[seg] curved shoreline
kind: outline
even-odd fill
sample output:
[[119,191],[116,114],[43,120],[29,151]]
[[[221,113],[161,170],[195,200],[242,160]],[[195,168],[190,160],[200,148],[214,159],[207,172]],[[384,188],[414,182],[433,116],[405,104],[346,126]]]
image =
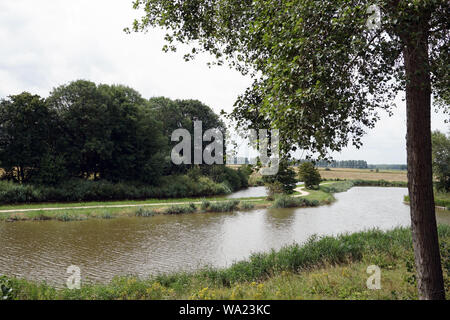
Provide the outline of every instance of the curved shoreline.
[[[137,210],[147,208],[152,211],[147,217],[157,214],[164,214],[163,209],[180,206],[201,206],[204,200],[210,203],[218,203],[232,201],[238,201],[243,205],[236,208],[239,210],[248,210],[254,208],[269,208],[274,202],[266,200],[266,197],[250,197],[233,199],[221,198],[213,200],[195,198],[191,201],[187,198],[180,201],[169,202],[167,201],[147,203],[112,204],[104,205],[56,207],[50,207],[6,209],[0,210],[0,221],[12,222],[21,221],[34,221],[55,220],[63,222],[84,220],[89,219],[107,219],[123,217],[137,217]],[[363,186],[386,187],[396,186],[395,182],[377,181],[361,181],[346,180],[342,181],[327,181],[319,186],[327,186],[318,190],[312,190],[306,191],[305,185],[299,185],[293,190],[299,194],[290,195],[292,198],[305,197],[310,200],[317,200],[322,205],[330,204],[334,199],[333,194],[334,193],[347,191],[354,186]],[[200,208],[194,212],[203,212]],[[251,204],[250,208],[244,204]],[[380,186],[375,184],[383,182]]]

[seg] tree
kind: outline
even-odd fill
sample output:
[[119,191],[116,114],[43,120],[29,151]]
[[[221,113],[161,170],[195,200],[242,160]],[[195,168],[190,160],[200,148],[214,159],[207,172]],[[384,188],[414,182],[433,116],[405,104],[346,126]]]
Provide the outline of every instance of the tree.
[[[212,129],[216,129],[220,130],[225,138],[225,125],[216,113],[208,106],[197,100],[173,100],[162,97],[158,97],[149,99],[149,106],[154,112],[155,117],[163,124],[163,131],[167,140],[167,144],[173,148],[178,142],[171,142],[172,133],[177,129],[183,128],[188,130],[191,134],[192,156],[194,153],[194,121],[202,121],[203,134],[207,130]],[[170,160],[165,174],[185,173],[194,165],[175,165]],[[211,142],[203,142],[203,149]],[[169,150],[166,154],[170,154]],[[208,169],[203,167],[203,170]]]
[[[135,0],[133,8],[144,10],[143,18],[134,22],[133,31],[145,31],[152,26],[168,28],[166,50],[176,50],[175,42],[193,43],[195,48],[184,57],[189,60],[198,52],[207,51],[216,56],[216,63],[221,64],[226,60],[240,72],[254,76],[254,84],[238,100],[233,115],[241,128],[257,126],[254,122],[264,119],[282,133],[282,149],[286,152],[295,148],[316,151],[324,159],[330,151],[339,151],[350,142],[359,148],[365,128],[372,128],[378,118],[378,110],[390,110],[393,98],[402,90],[406,91],[407,127],[408,186],[411,199],[412,234],[420,299],[444,299],[445,295],[438,242],[432,181],[430,112],[432,94],[444,111],[448,112],[450,54],[447,50],[450,36],[448,22],[450,3],[446,0],[407,1],[403,0],[327,0],[323,1],[305,0],[276,1],[262,0],[213,0],[209,1],[187,0]],[[376,4],[381,14],[380,23],[373,23],[373,14],[368,13],[369,6]]]
[[28,182],[39,174],[41,164],[51,149],[55,117],[47,106],[44,99],[39,96],[25,92],[18,95],[14,95],[0,101],[0,162],[5,170],[8,178],[21,183]]
[[306,162],[302,164],[301,164],[299,168],[298,177],[299,175],[299,180],[304,182],[306,187],[306,188],[310,189],[314,187],[319,185],[321,181],[321,177],[319,172],[311,162]]
[[58,151],[62,153],[66,161],[67,167],[72,176],[78,176],[84,178],[89,178],[92,176],[97,179],[100,174],[100,163],[106,159],[110,158],[113,147],[113,143],[110,139],[111,129],[108,125],[107,120],[107,101],[108,97],[101,91],[97,87],[95,83],[82,80],[78,80],[67,85],[63,85],[53,90],[47,100],[52,109],[57,113],[60,127],[62,133],[58,140]]
[[279,169],[276,175],[263,176],[263,180],[266,185],[269,185],[269,190],[275,186],[278,190],[278,186],[280,186],[283,193],[292,194],[295,188],[297,183],[295,171],[289,166],[289,162],[285,159],[281,159],[279,165]]
[[156,114],[138,92],[128,87],[117,85],[97,85],[93,82],[78,80],[54,89],[47,100],[52,109],[56,112],[61,133],[58,140],[56,153],[65,159],[67,169],[72,177],[78,177],[86,179],[103,179],[115,182],[122,181],[141,181],[147,183],[156,184],[163,171],[165,154],[169,146],[164,138],[162,124],[156,118]]
[[447,192],[450,192],[450,135],[446,136],[445,134],[435,130],[432,134],[432,149],[433,171],[438,180],[437,189]]

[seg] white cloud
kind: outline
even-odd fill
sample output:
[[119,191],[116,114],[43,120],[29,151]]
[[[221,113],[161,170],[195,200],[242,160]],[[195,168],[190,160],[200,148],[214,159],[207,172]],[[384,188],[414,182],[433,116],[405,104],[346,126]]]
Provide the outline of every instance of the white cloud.
[[[141,92],[144,97],[165,96],[172,98],[189,98],[198,99],[209,105],[218,113],[222,108],[230,112],[237,96],[251,84],[251,80],[226,67],[216,67],[211,69],[206,66],[209,56],[203,55],[192,62],[186,63],[182,58],[183,52],[166,54],[162,51],[164,31],[153,30],[147,34],[124,34],[123,28],[129,26],[138,13],[132,9],[132,0],[85,0],[69,1],[47,0],[16,0],[12,1],[0,0],[0,42],[3,46],[0,50],[0,97],[27,91],[46,96],[53,87],[78,79],[85,79],[102,83],[121,83],[132,87]],[[336,157],[339,159],[365,159],[372,163],[388,162],[402,163],[406,162],[405,143],[405,114],[403,105],[391,119],[384,117],[375,128],[364,138],[365,146],[358,152],[350,148]],[[448,130],[444,123],[444,115],[433,117],[433,128]]]

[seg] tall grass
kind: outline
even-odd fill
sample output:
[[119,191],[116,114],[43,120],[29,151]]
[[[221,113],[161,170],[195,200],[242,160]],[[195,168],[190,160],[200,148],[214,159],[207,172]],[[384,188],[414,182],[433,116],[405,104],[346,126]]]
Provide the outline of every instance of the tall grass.
[[[448,210],[450,210],[450,200],[448,199],[443,198],[439,198],[439,195],[436,195],[434,201],[436,206],[438,206],[446,208]],[[408,196],[404,196],[404,202],[410,202],[410,197]]]
[[138,217],[152,217],[154,216],[159,213],[156,210],[152,209],[146,209],[141,207],[135,212],[135,216]]
[[195,213],[197,210],[197,206],[196,208],[195,204],[192,203],[188,205],[177,205],[171,206],[163,210],[163,214],[173,215],[178,214],[182,214]]
[[[351,262],[364,261],[367,265],[375,263],[383,268],[395,265],[404,265],[413,255],[411,236],[410,228],[399,228],[386,232],[374,230],[342,235],[335,237],[312,237],[302,246],[296,244],[285,247],[277,251],[253,254],[247,260],[234,263],[228,268],[206,268],[193,273],[184,272],[172,274],[153,276],[145,280],[141,280],[134,277],[117,277],[109,284],[85,285],[79,290],[57,290],[45,284],[37,284],[23,280],[12,278],[0,277],[0,283],[10,299],[174,299],[190,296],[198,299],[205,298],[205,288],[234,288],[239,285],[257,281],[264,281],[280,275],[286,272],[296,274],[306,272],[328,266],[346,265]],[[450,262],[448,252],[450,245],[450,226],[440,225],[438,229],[443,266],[449,266]],[[444,267],[444,277],[448,281],[450,268]],[[203,293],[199,296],[199,287]]]
[[232,212],[238,209],[240,202],[239,200],[228,200],[230,201],[209,202],[203,202],[201,207],[204,212]]
[[274,203],[273,202],[272,208],[286,208],[307,207],[315,207],[320,205],[320,201],[316,200],[311,200],[303,198],[297,197],[293,197],[286,195],[283,194],[276,197]]

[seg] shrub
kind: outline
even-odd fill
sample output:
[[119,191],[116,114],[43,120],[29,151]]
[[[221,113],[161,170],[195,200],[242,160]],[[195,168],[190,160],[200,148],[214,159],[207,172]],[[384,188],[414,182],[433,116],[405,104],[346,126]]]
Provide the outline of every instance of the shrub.
[[240,206],[241,209],[245,210],[249,210],[254,208],[256,206],[252,203],[246,202],[242,202]]
[[207,200],[203,200],[201,204],[201,210],[205,211],[209,208],[211,203],[209,203],[211,202]]
[[0,274],[0,300],[12,300],[13,298],[13,290],[11,281],[5,276],[1,276]]
[[141,207],[135,212],[135,216],[140,217],[151,217],[159,213],[153,209],[145,209]]
[[171,206],[167,208],[162,212],[165,214],[171,215],[178,214],[185,214],[192,213],[196,212],[196,207],[194,204],[190,204],[188,205],[179,205]]
[[161,178],[161,185],[156,187],[140,183],[114,183],[107,181],[93,181],[78,179],[71,179],[57,186],[22,185],[5,181],[0,181],[0,203],[5,204],[47,202],[68,202],[91,201],[126,200],[135,200],[153,198],[174,198],[204,196],[221,195],[231,193],[230,187],[225,183],[216,183],[207,177],[201,176],[196,182],[184,174],[180,176],[168,176]]
[[[281,159],[279,163],[278,172],[274,175],[264,176],[263,179],[266,185],[276,184],[282,187],[282,191],[281,193],[292,194],[294,190],[297,183],[295,171],[289,166],[289,162],[285,159]],[[270,189],[269,191],[269,197],[270,195]]]
[[279,195],[275,200],[272,206],[272,208],[287,208],[308,207],[316,207],[320,205],[320,201],[316,200],[311,200],[303,198],[297,197],[293,197],[286,195],[282,194],[284,195]]
[[305,203],[305,199],[301,198],[296,198],[283,194],[276,197],[274,202],[272,206],[272,208],[291,208],[300,207],[304,205]]
[[235,211],[238,207],[241,201],[237,200],[229,200],[231,201],[212,202],[206,211],[211,212],[230,212]]
[[299,168],[299,180],[305,183],[306,188],[312,188],[312,187],[320,184],[321,178],[320,174],[319,172],[311,162],[306,162],[302,164],[301,164]]
[[271,183],[266,183],[266,188],[268,192],[267,198],[265,198],[269,201],[273,201],[277,195],[282,194],[284,193],[284,189],[282,183],[278,181],[275,181]]

